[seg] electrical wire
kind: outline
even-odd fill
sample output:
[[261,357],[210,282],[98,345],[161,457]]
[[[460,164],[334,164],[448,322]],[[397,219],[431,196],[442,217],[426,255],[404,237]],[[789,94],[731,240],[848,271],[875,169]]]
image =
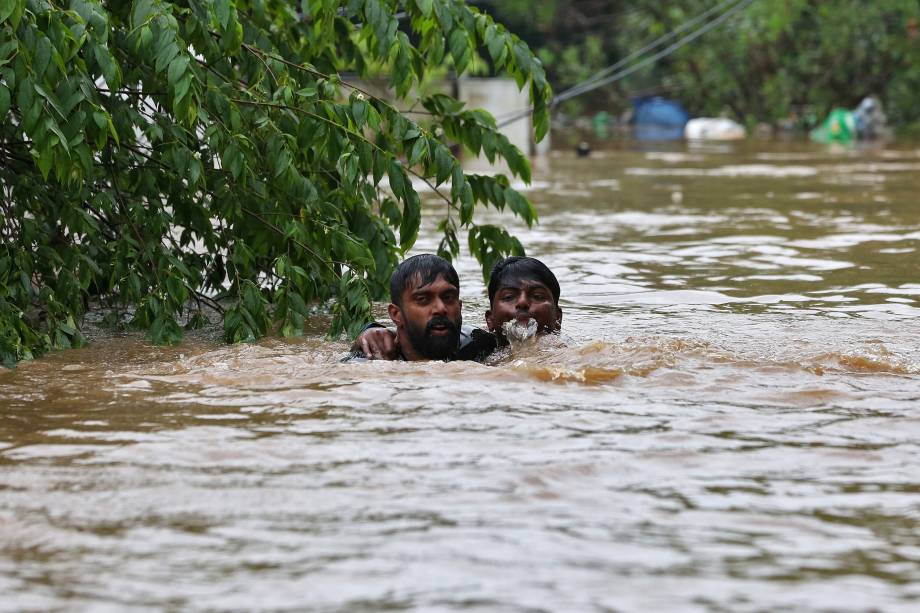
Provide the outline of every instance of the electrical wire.
[[591,76],[580,84],[568,89],[553,100],[554,105],[565,100],[576,96],[590,87],[593,82],[601,79],[655,48],[672,39],[682,32],[705,20],[715,13],[720,12],[728,6],[739,2],[739,0],[727,0],[705,11],[676,28],[608,67]]
[[[552,107],[563,101],[599,88],[621,79],[670,54],[722,24],[728,18],[751,5],[756,0],[727,0],[692,19],[673,31],[659,38],[583,82],[556,96],[551,103]],[[704,25],[665,48],[629,67],[618,70],[627,63],[639,57],[648,51],[673,38],[679,33],[689,28],[730,4],[733,5]],[[532,113],[533,107],[513,112],[497,122],[497,127],[503,127],[526,117]],[[610,74],[599,79],[598,75]]]

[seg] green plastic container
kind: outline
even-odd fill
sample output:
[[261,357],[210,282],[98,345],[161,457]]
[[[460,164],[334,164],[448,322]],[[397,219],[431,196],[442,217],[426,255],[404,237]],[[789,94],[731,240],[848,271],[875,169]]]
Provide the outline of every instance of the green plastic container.
[[857,137],[856,130],[856,123],[853,111],[841,108],[835,108],[830,113],[821,126],[811,131],[810,136],[811,140],[818,143],[827,144],[833,143],[848,144],[852,143]]

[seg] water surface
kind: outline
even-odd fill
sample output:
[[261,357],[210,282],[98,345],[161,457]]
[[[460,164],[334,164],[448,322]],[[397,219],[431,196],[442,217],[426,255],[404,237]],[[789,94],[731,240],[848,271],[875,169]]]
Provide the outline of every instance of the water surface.
[[[208,330],[173,348],[151,347],[135,336],[97,332],[89,348],[56,353],[0,375],[0,610],[366,610],[598,611],[915,610],[920,606],[920,208],[920,150],[896,148],[834,152],[811,147],[762,145],[600,153],[585,161],[561,154],[537,166],[531,196],[542,219],[532,231],[511,222],[528,251],[548,263],[562,281],[563,334],[479,364],[338,363],[347,345],[323,340],[321,317],[307,338],[225,347]],[[460,260],[465,322],[481,325],[487,305],[475,261]],[[418,251],[434,248],[438,206],[433,200]],[[483,210],[482,222],[509,219]]]

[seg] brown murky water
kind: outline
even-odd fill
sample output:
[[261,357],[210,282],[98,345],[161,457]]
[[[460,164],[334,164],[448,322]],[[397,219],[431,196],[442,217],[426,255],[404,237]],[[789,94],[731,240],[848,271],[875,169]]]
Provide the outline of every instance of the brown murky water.
[[[809,147],[723,147],[652,152],[611,152],[585,161],[559,155],[537,169],[532,197],[542,214],[539,228],[518,231],[529,251],[552,266],[563,285],[563,335],[486,364],[337,363],[346,345],[325,343],[319,333],[301,340],[224,347],[207,332],[176,348],[152,348],[136,338],[99,335],[88,349],[55,354],[0,375],[0,610],[377,610],[588,611],[919,610],[920,596],[920,149],[833,152]],[[461,261],[466,322],[483,323],[483,287],[472,261]],[[433,245],[430,230],[419,249]]]

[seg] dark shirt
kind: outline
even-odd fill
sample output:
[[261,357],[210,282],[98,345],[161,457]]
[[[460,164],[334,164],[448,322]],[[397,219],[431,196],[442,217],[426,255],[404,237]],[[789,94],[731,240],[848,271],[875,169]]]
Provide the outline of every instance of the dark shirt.
[[[468,325],[462,325],[457,349],[455,353],[444,361],[466,360],[482,362],[497,348],[498,344],[496,337],[490,332]],[[368,359],[361,350],[354,350],[341,361]],[[378,323],[372,322],[366,326],[362,332],[375,327],[385,327]],[[396,359],[405,360],[401,353]]]

